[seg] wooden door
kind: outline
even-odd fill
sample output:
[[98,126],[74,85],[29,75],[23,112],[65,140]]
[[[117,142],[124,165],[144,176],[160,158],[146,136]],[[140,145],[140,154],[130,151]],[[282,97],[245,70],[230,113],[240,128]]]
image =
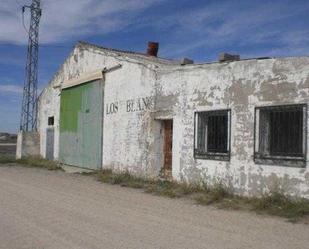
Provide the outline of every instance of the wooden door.
[[165,120],[163,124],[164,126],[164,164],[163,169],[165,177],[166,176],[171,176],[172,170],[172,149],[173,131],[173,121],[171,120]]

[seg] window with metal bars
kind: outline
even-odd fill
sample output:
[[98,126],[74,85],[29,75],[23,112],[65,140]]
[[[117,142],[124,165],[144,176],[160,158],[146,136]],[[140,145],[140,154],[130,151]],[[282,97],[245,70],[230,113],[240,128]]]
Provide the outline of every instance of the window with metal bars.
[[195,158],[208,159],[229,160],[230,144],[230,110],[221,110],[217,111],[195,112],[195,143],[194,154]]
[[[282,160],[295,161],[300,161],[305,162],[306,152],[306,120],[307,106],[302,104],[298,105],[275,106],[269,107],[260,107],[256,108],[255,123],[255,159],[257,162],[268,163],[273,159],[275,163],[282,163]],[[303,163],[298,163],[295,165],[299,165]],[[261,159],[266,159],[263,161],[259,160]],[[286,162],[285,165],[289,165]]]

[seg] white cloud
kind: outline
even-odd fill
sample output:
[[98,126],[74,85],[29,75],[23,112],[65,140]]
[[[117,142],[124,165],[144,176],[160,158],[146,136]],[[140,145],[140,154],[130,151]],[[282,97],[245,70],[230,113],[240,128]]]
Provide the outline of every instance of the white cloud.
[[0,85],[0,94],[10,94],[21,95],[23,91],[23,88],[20,86],[15,85],[11,84],[6,84],[8,85]]
[[270,46],[290,48],[287,50],[282,49],[281,51],[305,51],[309,52],[308,39],[308,32],[305,27],[292,23],[309,12],[309,3],[298,3],[294,1],[284,0],[281,1],[274,1],[266,3],[262,3],[258,1],[239,1],[237,5],[232,1],[227,1],[223,2],[219,1],[207,5],[202,8],[189,10],[184,13],[179,13],[163,18],[158,23],[150,19],[141,25],[153,25],[159,30],[173,30],[173,40],[178,42],[165,47],[161,52],[168,56],[174,57],[183,55],[199,49],[218,49],[235,45],[238,47],[251,47],[252,51],[259,45],[268,44]]
[[[151,0],[64,0],[46,0],[42,2],[42,9],[43,9],[40,28],[40,43],[51,43],[64,41],[76,38],[79,39],[86,35],[97,34],[104,34],[113,31],[119,30],[130,24],[136,14],[161,1]],[[1,0],[0,21],[0,42],[6,42],[20,44],[27,44],[27,34],[22,26],[21,9],[17,2],[12,0]],[[19,3],[23,4],[31,2],[20,0]],[[25,19],[28,20],[27,16]]]
[[[266,44],[284,52],[293,54],[293,51],[308,51],[308,32],[297,26],[304,14],[309,11],[309,2],[287,0],[273,1],[236,1],[216,1],[211,3],[202,0],[199,7],[187,7],[180,11],[170,10],[163,15],[160,11],[155,12],[147,11],[148,15],[138,15],[155,5],[169,1],[166,0],[42,0],[42,6],[43,12],[40,29],[40,43],[53,43],[81,39],[87,36],[96,35],[101,35],[125,29],[135,31],[146,27],[150,30],[155,29],[161,41],[165,36],[166,43],[161,47],[160,54],[169,57],[175,57],[188,55],[202,49],[219,50],[235,45],[239,48],[250,47],[251,53],[257,52],[256,47],[260,45]],[[12,0],[1,0],[0,17],[0,42],[27,44],[27,35],[22,27],[21,10],[16,1]],[[21,4],[30,3],[30,0],[16,0]],[[274,49],[272,54],[260,54],[261,56],[268,55],[276,55]],[[237,50],[227,52],[238,52]]]

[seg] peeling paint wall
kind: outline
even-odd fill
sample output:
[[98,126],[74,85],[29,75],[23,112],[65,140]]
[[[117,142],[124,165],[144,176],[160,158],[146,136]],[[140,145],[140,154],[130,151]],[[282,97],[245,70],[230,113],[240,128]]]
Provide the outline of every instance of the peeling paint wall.
[[[212,182],[221,181],[230,186],[238,193],[246,195],[258,195],[265,191],[280,188],[290,194],[309,198],[309,177],[308,160],[305,168],[290,167],[275,165],[255,164],[253,159],[254,133],[254,107],[298,103],[309,103],[309,57],[237,61],[237,62],[182,66],[153,60],[144,57],[115,52],[106,51],[86,46],[78,45],[40,96],[39,125],[41,140],[41,154],[45,156],[46,131],[48,116],[55,116],[55,158],[59,157],[59,129],[60,89],[51,87],[62,83],[65,79],[71,79],[88,72],[121,64],[122,68],[105,74],[104,82],[103,149],[102,167],[110,167],[120,170],[129,170],[139,175],[157,176],[163,165],[163,143],[162,124],[160,120],[173,119],[173,177],[178,180],[193,181],[206,180]],[[231,108],[231,160],[225,161],[195,159],[193,155],[194,137],[194,112],[199,111],[217,110]],[[307,150],[307,160],[309,155]]]
[[[306,168],[299,168],[276,165],[267,165],[255,164],[253,160],[254,150],[254,107],[263,106],[300,103],[308,103],[309,97],[309,58],[285,58],[283,59],[254,60],[226,63],[218,63],[207,65],[166,68],[158,72],[158,83],[161,95],[168,97],[172,94],[169,105],[173,107],[174,125],[173,177],[179,180],[193,181],[206,180],[212,182],[221,181],[227,185],[233,187],[236,192],[246,195],[258,195],[267,190],[281,189],[289,194],[303,196],[309,198],[308,161],[306,163]],[[193,155],[194,137],[194,111],[200,111],[219,110],[222,109],[231,109],[231,161],[222,161],[194,159]]]
[[[117,169],[127,169],[136,173],[146,175],[157,175],[160,169],[153,161],[155,160],[154,151],[155,141],[154,130],[158,129],[152,118],[152,111],[154,107],[154,96],[155,72],[152,65],[145,65],[130,63],[123,63],[122,68],[117,71],[106,74],[105,81],[105,104],[104,108],[103,155],[103,166],[105,165]],[[112,111],[112,106],[117,106],[116,110]]]
[[79,45],[75,47],[75,48],[65,61],[48,85],[42,92],[39,99],[38,116],[38,129],[40,133],[41,139],[41,155],[45,157],[46,143],[46,130],[49,116],[54,116],[55,136],[55,147],[54,156],[57,160],[59,153],[59,128],[60,106],[60,98],[61,90],[58,86],[62,84],[66,80],[72,79],[77,77],[85,73],[106,67],[113,66],[119,61],[111,56],[105,56],[104,53],[99,53],[93,49],[89,48],[85,48]]
[[[156,77],[155,69],[158,67],[159,63],[155,62],[151,58],[140,61],[141,56],[137,55],[125,54],[112,51],[103,51],[88,46],[78,45],[64,63],[49,84],[43,91],[40,97],[38,125],[41,138],[41,155],[46,158],[46,131],[49,116],[54,116],[55,124],[55,145],[54,156],[55,160],[59,159],[59,129],[60,97],[61,91],[59,87],[53,88],[62,84],[64,80],[75,78],[85,73],[105,68],[110,68],[120,64],[122,65],[121,69],[106,74],[104,82],[104,104],[103,108],[104,112],[102,126],[104,130],[103,141],[103,167],[112,167],[116,169],[127,169],[133,172],[150,175],[157,175],[160,169],[155,162],[159,157],[154,155],[161,152],[155,152],[152,148],[157,147],[153,140],[158,139],[153,133],[153,130],[160,132],[160,124],[152,122],[152,110],[154,106],[155,96],[154,86]],[[113,109],[117,103],[117,114]],[[127,101],[130,106],[129,112],[127,110]]]

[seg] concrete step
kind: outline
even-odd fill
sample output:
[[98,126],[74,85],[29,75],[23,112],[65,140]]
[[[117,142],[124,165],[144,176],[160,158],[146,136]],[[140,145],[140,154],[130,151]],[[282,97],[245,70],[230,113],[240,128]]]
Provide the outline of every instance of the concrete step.
[[61,165],[62,169],[67,173],[89,173],[94,171],[90,169],[81,168],[74,166],[65,165]]

